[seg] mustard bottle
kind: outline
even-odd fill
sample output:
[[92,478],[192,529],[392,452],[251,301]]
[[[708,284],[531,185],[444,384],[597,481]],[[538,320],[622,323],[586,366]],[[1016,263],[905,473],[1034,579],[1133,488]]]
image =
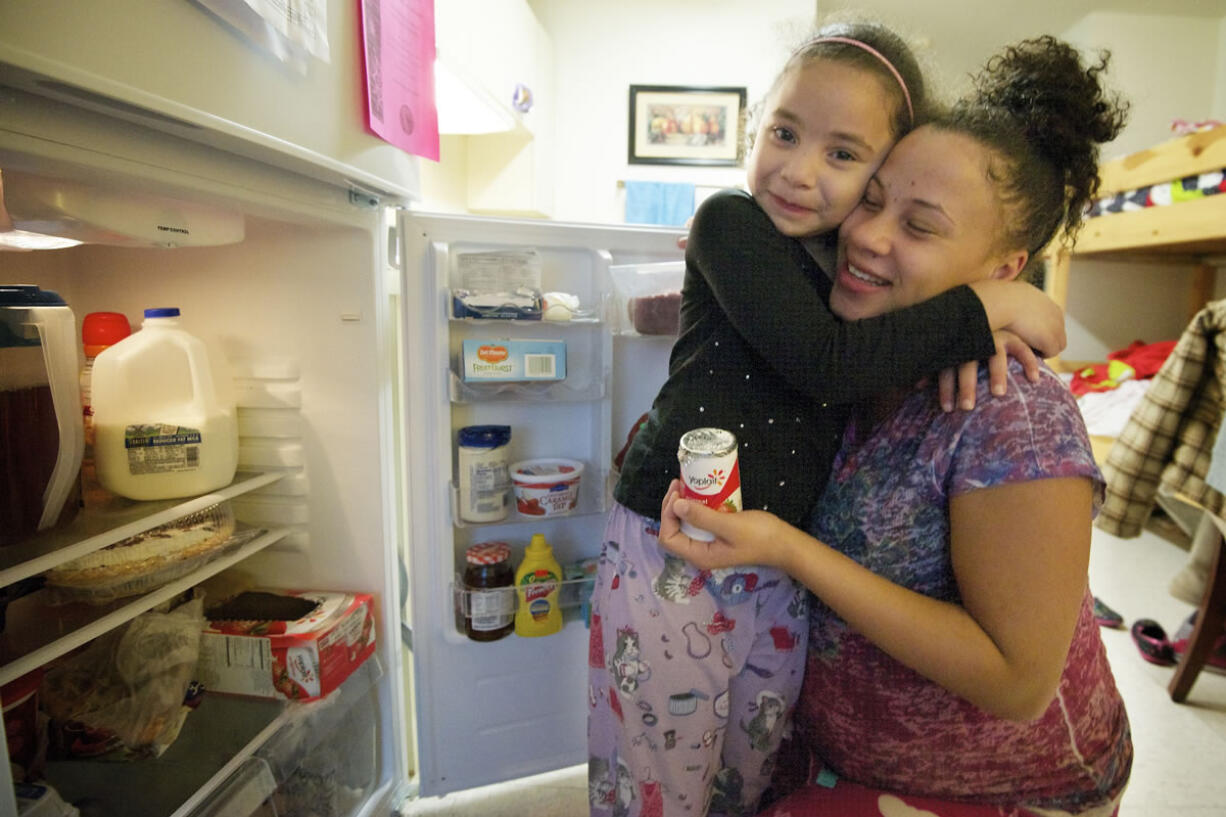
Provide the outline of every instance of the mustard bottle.
[[515,577],[518,601],[515,617],[515,631],[517,635],[529,637],[547,636],[557,632],[562,628],[563,621],[559,603],[560,585],[562,570],[543,534],[538,533],[533,535]]

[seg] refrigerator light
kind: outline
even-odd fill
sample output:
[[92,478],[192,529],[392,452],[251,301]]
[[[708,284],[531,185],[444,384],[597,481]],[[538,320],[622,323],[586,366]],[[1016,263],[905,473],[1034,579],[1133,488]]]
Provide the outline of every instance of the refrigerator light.
[[149,195],[117,192],[69,180],[4,170],[0,174],[0,235],[10,235],[14,231],[72,240],[76,242],[136,247],[177,247],[222,245],[241,242],[245,235],[245,221],[241,213]]
[[0,233],[0,250],[8,250],[25,251],[58,249],[76,246],[83,243],[77,240],[22,230],[9,230]]

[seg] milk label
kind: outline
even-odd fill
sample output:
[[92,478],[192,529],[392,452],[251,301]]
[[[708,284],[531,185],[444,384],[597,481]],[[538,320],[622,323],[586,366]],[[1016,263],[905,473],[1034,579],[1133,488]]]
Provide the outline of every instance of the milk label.
[[175,425],[161,424],[138,424],[125,427],[124,441],[129,471],[133,475],[196,471],[200,466],[200,447],[203,435],[199,429]]

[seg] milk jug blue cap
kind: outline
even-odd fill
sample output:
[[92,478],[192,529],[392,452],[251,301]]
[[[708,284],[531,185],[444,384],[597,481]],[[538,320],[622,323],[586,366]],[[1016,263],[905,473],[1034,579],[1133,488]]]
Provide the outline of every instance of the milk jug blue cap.
[[155,318],[176,317],[180,316],[180,310],[177,308],[148,308],[144,310],[144,318]]

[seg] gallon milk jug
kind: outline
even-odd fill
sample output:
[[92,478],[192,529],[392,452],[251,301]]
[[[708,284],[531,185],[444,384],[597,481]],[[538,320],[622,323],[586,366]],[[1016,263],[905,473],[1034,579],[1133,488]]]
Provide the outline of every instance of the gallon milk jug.
[[15,544],[41,531],[71,521],[79,509],[80,492],[79,477],[84,442],[80,398],[75,376],[77,365],[74,314],[57,293],[34,286],[0,284],[0,546]]
[[97,478],[104,488],[122,496],[140,500],[176,498],[202,494],[230,484],[236,470],[238,449],[236,415],[229,376],[220,360],[211,361],[205,343],[181,328],[178,308],[145,310],[141,330],[98,353],[92,371],[92,402],[95,439],[94,453]]
[[564,624],[559,602],[562,570],[543,534],[538,533],[533,535],[515,577],[518,598],[514,626],[516,635],[529,637],[550,635],[559,631]]

